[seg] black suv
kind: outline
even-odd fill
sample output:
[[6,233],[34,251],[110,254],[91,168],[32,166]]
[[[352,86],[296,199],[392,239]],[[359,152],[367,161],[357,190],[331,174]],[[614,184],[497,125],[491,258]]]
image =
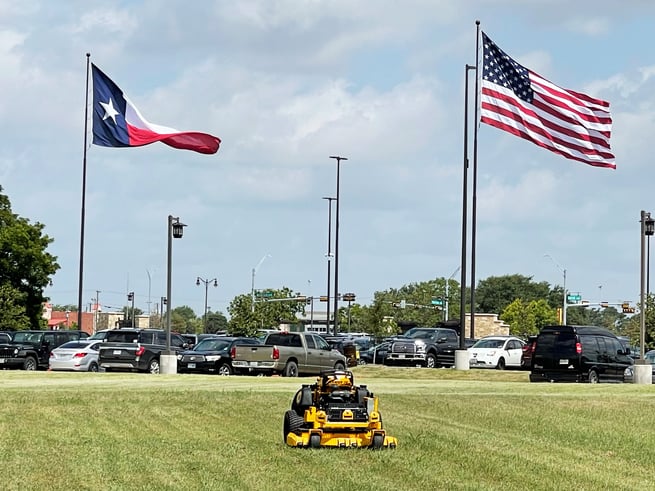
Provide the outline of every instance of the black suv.
[[[107,331],[103,342],[100,347],[98,360],[99,366],[107,371],[120,370],[137,371],[155,373],[160,373],[160,355],[166,350],[167,340],[167,332],[159,329],[126,329],[120,328]],[[170,346],[172,351],[179,352],[189,347],[187,341],[178,334],[170,333]]]
[[549,326],[543,328],[538,335],[533,353],[530,377],[530,382],[582,382],[597,383],[602,381],[613,382],[623,382],[627,376],[631,375],[633,360],[629,355],[630,350],[624,347],[616,335],[604,328],[593,326]]
[[416,327],[409,330],[403,335],[394,339],[384,361],[384,365],[419,365],[431,368],[442,366],[454,366],[455,360],[455,352],[459,347],[459,338],[455,329],[442,328]]
[[75,330],[26,330],[14,332],[11,341],[0,344],[0,368],[20,368],[27,370],[48,369],[50,352],[55,348],[67,342],[88,338],[87,332]]

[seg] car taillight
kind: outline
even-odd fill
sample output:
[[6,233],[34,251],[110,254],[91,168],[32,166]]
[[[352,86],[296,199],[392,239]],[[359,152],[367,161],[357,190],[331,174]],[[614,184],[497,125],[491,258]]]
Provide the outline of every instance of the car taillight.
[[272,359],[277,360],[279,359],[280,355],[279,349],[275,346],[276,347],[273,347],[272,355]]
[[136,356],[140,356],[145,352],[145,348],[143,346],[139,346],[135,352]]
[[533,342],[530,346],[530,352],[533,353],[534,353],[534,352],[536,348],[536,342]]
[[73,358],[82,358],[86,356],[86,353],[82,352],[78,352],[73,355]]
[[581,354],[582,352],[582,347],[580,342],[576,342],[576,352],[577,354]]
[[55,354],[52,352],[51,351],[49,357],[51,358],[55,357]]
[[236,346],[233,346],[230,351],[230,356],[233,360],[236,356]]

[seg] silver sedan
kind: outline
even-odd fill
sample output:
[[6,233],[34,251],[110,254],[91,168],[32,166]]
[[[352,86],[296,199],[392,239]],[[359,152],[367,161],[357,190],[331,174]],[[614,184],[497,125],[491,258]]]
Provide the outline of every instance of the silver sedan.
[[52,350],[49,359],[49,369],[55,371],[59,370],[64,371],[85,371],[98,372],[98,352],[101,341],[96,341],[80,340],[78,341],[70,341]]

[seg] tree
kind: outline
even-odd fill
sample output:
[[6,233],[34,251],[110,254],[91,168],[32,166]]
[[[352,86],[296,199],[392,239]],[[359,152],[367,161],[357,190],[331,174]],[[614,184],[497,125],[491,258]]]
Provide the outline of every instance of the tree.
[[541,328],[547,325],[552,325],[557,323],[557,310],[549,306],[545,299],[535,300],[525,302],[518,298],[504,309],[499,318],[510,325],[510,334],[521,337],[538,334]]
[[228,330],[228,319],[223,313],[219,312],[214,312],[208,311],[207,316],[207,324],[205,330],[206,333],[213,333],[220,332]]
[[6,330],[23,330],[31,328],[30,320],[26,313],[24,305],[25,294],[14,288],[9,284],[0,285],[0,326]]
[[276,328],[282,323],[298,323],[296,313],[304,313],[305,303],[295,300],[296,296],[291,289],[284,287],[280,290],[271,290],[271,298],[256,301],[253,310],[252,297],[248,294],[243,294],[234,298],[227,309],[230,315],[229,328],[230,333],[237,335],[254,336],[258,329]]
[[475,292],[476,312],[487,313],[494,313],[499,314],[503,312],[505,308],[517,299],[527,302],[534,300],[547,299],[550,297],[551,291],[549,283],[545,282],[534,283],[531,277],[515,274],[495,277],[490,277],[479,282]]
[[[12,305],[15,320],[20,318],[20,310],[23,309],[25,315],[29,321],[29,327],[36,328],[46,326],[42,316],[43,304],[47,299],[43,294],[44,290],[50,283],[51,278],[59,268],[55,257],[47,252],[47,248],[54,240],[43,233],[44,225],[40,223],[31,224],[28,219],[20,217],[12,212],[9,198],[1,193],[2,188],[0,185],[0,286],[8,286],[0,291],[0,295],[7,295],[7,297],[0,298],[0,302],[7,302],[7,305]],[[24,325],[21,320],[18,325]]]

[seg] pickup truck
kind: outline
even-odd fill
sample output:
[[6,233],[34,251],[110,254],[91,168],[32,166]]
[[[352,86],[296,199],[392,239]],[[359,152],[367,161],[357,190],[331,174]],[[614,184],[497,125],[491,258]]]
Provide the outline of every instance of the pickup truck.
[[455,352],[459,347],[459,337],[455,330],[447,328],[437,328],[419,327],[408,330],[405,334],[394,339],[384,361],[384,365],[419,365],[429,368],[433,368],[441,366],[453,366],[455,362]]
[[331,348],[327,341],[317,334],[305,332],[281,332],[268,333],[262,345],[238,345],[233,347],[231,352],[232,364],[235,373],[266,374],[280,374],[287,377],[296,377],[300,375],[316,375],[327,369],[345,370],[347,358],[336,350]]
[[[99,366],[107,372],[118,370],[138,371],[156,374],[160,372],[160,354],[166,350],[167,334],[165,330],[151,329],[120,329],[108,330],[103,342],[100,346],[98,358]],[[170,346],[172,351],[180,352],[189,347],[186,340],[178,334],[171,333]]]

